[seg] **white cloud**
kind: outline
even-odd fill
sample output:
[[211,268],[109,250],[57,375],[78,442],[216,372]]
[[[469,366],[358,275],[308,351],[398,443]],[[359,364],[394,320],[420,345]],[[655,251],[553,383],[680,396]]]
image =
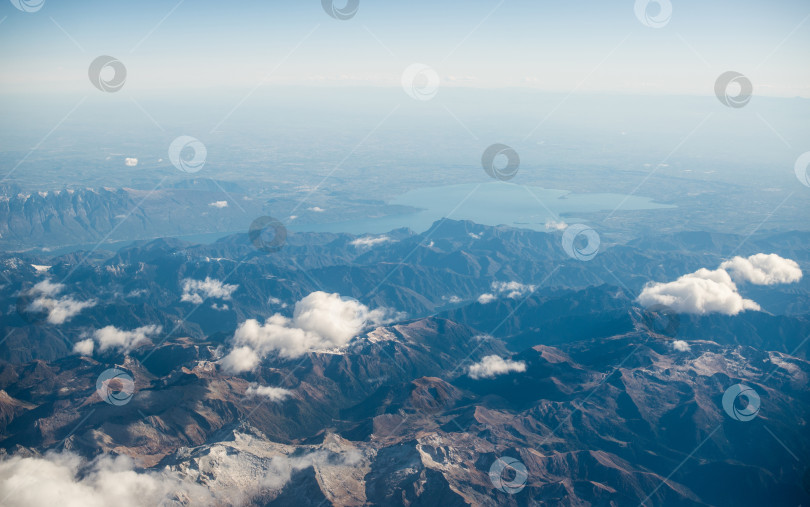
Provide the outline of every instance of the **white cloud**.
[[481,238],[481,234],[476,234],[471,232],[467,234],[474,239],[479,239]]
[[220,361],[225,370],[236,373],[254,369],[263,357],[274,352],[285,358],[295,358],[312,351],[321,351],[337,349],[347,344],[366,327],[379,325],[389,322],[393,318],[401,318],[401,315],[393,315],[386,309],[371,310],[360,302],[341,298],[339,294],[331,294],[319,291],[310,294],[296,303],[292,319],[276,313],[261,324],[253,318],[244,322],[236,329],[233,340],[234,349]]
[[324,209],[316,206],[308,208],[309,211],[321,213],[326,211]]
[[773,254],[756,254],[748,258],[736,257],[729,261],[723,262],[718,270],[701,269],[693,273],[682,276],[673,282],[663,283],[651,283],[645,286],[638,298],[639,303],[646,307],[658,304],[664,305],[679,313],[698,314],[722,313],[728,315],[735,315],[746,310],[761,310],[756,302],[742,297],[735,282],[749,282],[759,285],[770,285],[778,283],[791,283],[800,280],[803,275],[796,262]]
[[492,282],[492,290],[497,294],[504,294],[509,298],[515,299],[526,295],[532,292],[536,289],[535,285],[522,284],[516,281],[509,282]]
[[287,389],[277,387],[265,386],[260,386],[256,384],[252,384],[246,391],[246,396],[259,396],[268,398],[272,402],[282,401],[291,396],[293,392]]
[[96,304],[96,300],[78,301],[69,296],[65,296],[58,298],[54,297],[61,292],[65,287],[63,284],[53,283],[48,280],[43,280],[35,285],[28,291],[28,295],[34,297],[30,304],[25,310],[26,311],[35,313],[48,312],[47,320],[49,323],[57,325],[66,322],[86,308],[94,307]]
[[545,227],[547,230],[562,231],[568,228],[567,222],[561,221],[550,220],[545,223]]
[[350,242],[350,244],[358,248],[371,248],[380,244],[393,241],[391,238],[385,235],[375,237],[366,237],[358,238]]
[[78,342],[74,344],[73,352],[86,356],[92,356],[94,349],[94,342],[92,338],[89,338]]
[[185,279],[183,286],[183,293],[180,300],[196,304],[201,304],[205,299],[212,298],[226,300],[230,300],[233,293],[239,287],[238,285],[226,284],[219,280],[206,277],[204,281],[191,279]]
[[[250,345],[236,347],[223,358],[219,361],[225,371],[233,373],[239,373],[255,369],[261,361],[261,358],[255,350]],[[247,321],[246,324],[252,321]],[[257,322],[255,320],[251,322]]]
[[125,158],[125,166],[130,167],[136,167],[138,164],[138,159],[136,158]]
[[111,348],[126,353],[130,352],[139,346],[151,341],[149,337],[162,332],[162,327],[154,325],[143,326],[130,331],[121,330],[111,325],[94,331],[91,338],[79,342],[73,347],[75,352],[85,355],[91,355],[94,349],[94,342],[98,344],[99,351],[103,352]]
[[212,505],[216,502],[208,489],[191,481],[183,481],[180,476],[165,469],[161,471],[137,472],[131,459],[123,456],[102,456],[90,462],[74,454],[66,452],[61,454],[50,453],[42,457],[13,457],[0,461],[0,497],[5,505],[11,507],[52,507],[56,505],[98,507],[113,505],[117,507],[137,507],[151,505],[165,505],[175,498],[184,498],[192,505]]
[[492,293],[486,293],[479,296],[478,301],[481,304],[488,304],[496,300],[498,296],[504,296],[512,299],[516,299],[527,295],[536,289],[536,285],[523,284],[516,281],[509,282],[492,282],[491,286],[492,290]]
[[677,351],[684,352],[690,351],[691,347],[688,342],[687,342],[683,340],[674,340],[672,343],[672,348]]
[[477,300],[479,304],[485,305],[490,303],[496,300],[497,298],[494,294],[486,293],[481,295],[480,295]]
[[511,372],[523,372],[527,369],[525,362],[518,362],[507,359],[506,360],[496,355],[485,356],[479,363],[472,364],[468,369],[468,376],[474,379],[491,378],[500,375],[507,374]]
[[222,209],[228,207],[228,201],[223,200],[221,201],[216,201],[209,204],[209,206]]
[[281,308],[287,308],[288,305],[281,300],[281,299],[271,296],[268,299],[268,304],[279,306],[281,306]]
[[39,294],[52,297],[57,295],[63,290],[65,286],[59,283],[52,283],[50,280],[46,279],[35,285],[30,289],[29,294]]
[[758,285],[771,285],[783,283],[793,283],[802,279],[802,272],[798,265],[795,261],[783,258],[775,254],[769,254],[759,253],[746,258],[736,257],[722,263],[720,267],[728,272],[736,282],[748,282]]
[[702,268],[696,272],[682,276],[675,281],[666,283],[654,283],[646,285],[637,299],[641,305],[648,307],[658,304],[667,306],[677,313],[696,314],[703,315],[713,313],[720,313],[728,315],[735,315],[746,310],[760,310],[759,305],[751,300],[745,299],[737,292],[737,288],[730,276],[725,270],[709,270]]
[[61,324],[69,320],[86,308],[92,307],[96,305],[96,301],[92,300],[81,302],[68,297],[63,297],[58,299],[40,298],[34,300],[29,307],[33,312],[47,311],[48,315],[47,319],[50,324]]

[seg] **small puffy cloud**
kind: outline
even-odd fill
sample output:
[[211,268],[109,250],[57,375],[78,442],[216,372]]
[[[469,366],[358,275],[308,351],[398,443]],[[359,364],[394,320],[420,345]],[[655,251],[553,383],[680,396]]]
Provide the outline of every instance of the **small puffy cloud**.
[[567,222],[561,221],[550,220],[545,223],[546,230],[559,231],[563,231],[568,228]]
[[688,342],[687,342],[683,340],[674,340],[671,345],[674,350],[677,351],[682,352],[686,352],[691,350],[691,347]]
[[308,208],[309,211],[320,213],[324,212],[326,211],[322,208],[315,206],[313,207]]
[[81,355],[88,356],[92,356],[94,349],[94,342],[92,338],[89,338],[78,342],[74,344],[73,352]]
[[468,376],[474,379],[493,378],[499,375],[503,375],[512,372],[523,372],[527,369],[525,362],[518,362],[507,359],[506,360],[496,355],[485,356],[480,362],[471,365],[468,369]]
[[163,327],[154,325],[143,326],[130,331],[122,330],[111,325],[94,331],[91,337],[75,344],[74,348],[74,352],[86,355],[92,355],[94,348],[94,344],[98,344],[98,351],[103,352],[109,349],[115,349],[124,353],[128,353],[143,344],[151,342],[150,337],[161,332]]
[[268,304],[279,306],[282,308],[287,308],[288,305],[281,300],[281,299],[271,296],[268,299]]
[[742,297],[735,282],[748,282],[759,285],[770,285],[780,283],[792,283],[801,279],[802,274],[796,262],[773,254],[756,254],[747,258],[737,257],[725,262],[716,270],[701,269],[695,272],[683,276],[672,282],[647,284],[637,299],[642,306],[664,305],[679,313],[704,315],[714,313],[729,315],[735,315],[747,310],[761,310],[756,302]]
[[481,234],[478,234],[470,232],[471,233],[468,233],[469,236],[474,239],[479,239],[482,237]]
[[488,304],[494,301],[500,296],[504,296],[512,299],[516,299],[528,295],[536,289],[536,285],[523,284],[516,281],[509,282],[494,282],[491,284],[492,292],[483,294],[478,299],[479,304]]
[[220,209],[228,207],[228,201],[224,200],[220,201],[216,201],[209,204],[209,206]]
[[463,300],[459,297],[455,295],[453,295],[448,297],[446,296],[442,298],[443,300],[447,301],[451,304],[457,304],[462,302]]
[[238,285],[226,284],[219,280],[206,277],[205,280],[184,279],[183,284],[183,293],[181,297],[181,301],[189,302],[195,304],[200,304],[206,299],[212,298],[226,300],[230,300],[233,293],[239,287]]
[[339,349],[347,344],[367,327],[380,325],[402,316],[392,314],[388,309],[378,309],[372,310],[358,301],[341,298],[339,294],[332,294],[318,291],[310,294],[296,303],[292,318],[277,314],[270,317],[262,324],[252,318],[240,324],[233,337],[233,350],[220,361],[225,370],[235,373],[252,370],[258,365],[261,359],[271,353],[278,353],[281,357],[290,358],[299,357],[309,352]]
[[228,305],[224,303],[220,305],[216,303],[212,303],[211,308],[216,311],[226,311],[230,309],[229,305]]
[[391,238],[385,235],[375,237],[366,237],[358,238],[350,242],[350,244],[358,248],[371,248],[377,245],[393,241]]
[[497,294],[506,295],[506,297],[514,299],[527,295],[535,290],[537,286],[533,285],[523,284],[516,281],[509,282],[492,282],[492,290]]
[[78,301],[69,296],[56,297],[65,287],[63,284],[53,283],[48,280],[43,280],[32,287],[27,294],[32,297],[32,301],[25,310],[33,313],[48,312],[47,321],[52,324],[59,325],[69,320],[86,308],[94,307],[96,304],[96,300]]
[[50,280],[46,279],[34,285],[30,290],[28,294],[35,295],[41,295],[51,297],[53,297],[60,293],[65,287],[63,284],[57,283],[52,283]]
[[747,282],[758,285],[771,285],[785,283],[793,283],[802,279],[802,272],[798,265],[795,261],[783,258],[775,254],[769,254],[759,253],[746,258],[736,257],[722,263],[720,268],[726,270],[736,282]]
[[719,313],[727,315],[735,315],[746,310],[760,310],[759,305],[753,301],[744,298],[738,293],[737,288],[730,276],[725,270],[710,270],[703,268],[693,273],[684,275],[672,282],[647,284],[638,297],[639,304],[648,307],[658,304],[664,305],[679,313],[704,315],[714,313]]
[[49,507],[62,504],[70,505],[132,507],[150,505],[166,505],[183,498],[191,505],[214,505],[215,499],[208,489],[192,481],[184,480],[177,474],[168,470],[139,472],[130,458],[123,456],[114,457],[103,455],[89,462],[74,454],[66,453],[49,453],[41,457],[22,457],[14,456],[0,461],[0,497],[5,505],[11,507]]
[[485,293],[485,294],[480,295],[477,300],[478,303],[483,305],[488,304],[496,300],[498,298],[493,294],[489,293]]
[[92,307],[96,305],[96,300],[82,301],[77,301],[69,297],[64,297],[59,299],[39,298],[34,300],[29,307],[33,312],[47,311],[48,315],[47,319],[49,323],[57,325],[62,324],[80,313],[84,309]]
[[219,362],[225,371],[233,373],[239,373],[255,369],[261,361],[261,358],[255,350],[250,346],[238,346],[233,349],[223,358]]
[[130,167],[136,167],[138,164],[138,159],[136,158],[125,158],[125,166]]
[[293,394],[292,391],[283,388],[267,386],[262,386],[255,384],[251,384],[246,391],[246,396],[256,396],[268,398],[272,402],[276,402],[285,400]]

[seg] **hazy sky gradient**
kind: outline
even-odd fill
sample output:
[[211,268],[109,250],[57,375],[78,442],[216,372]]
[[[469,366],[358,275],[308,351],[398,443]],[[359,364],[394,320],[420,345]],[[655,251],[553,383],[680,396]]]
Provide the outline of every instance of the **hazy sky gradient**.
[[659,30],[643,26],[634,14],[634,2],[504,0],[377,2],[361,1],[357,16],[342,22],[327,16],[318,0],[292,0],[224,2],[211,0],[115,2],[103,1],[60,2],[48,0],[37,13],[22,13],[5,0],[0,7],[0,37],[4,48],[0,93],[88,91],[87,66],[97,56],[107,54],[122,60],[128,69],[128,92],[151,90],[182,91],[204,88],[249,88],[264,84],[399,86],[402,70],[416,61],[436,68],[444,86],[499,87],[525,87],[548,91],[650,93],[711,95],[717,75],[733,69],[750,77],[757,95],[810,97],[810,5],[805,1],[676,1],[670,23]]

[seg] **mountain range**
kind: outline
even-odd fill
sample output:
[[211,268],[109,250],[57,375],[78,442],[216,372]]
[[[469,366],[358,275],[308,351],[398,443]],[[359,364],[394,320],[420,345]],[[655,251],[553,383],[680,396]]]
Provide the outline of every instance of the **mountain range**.
[[[204,246],[167,239],[139,242],[118,251],[78,251],[60,256],[3,253],[3,341],[0,345],[0,446],[10,470],[55,468],[70,484],[103,493],[107,474],[125,489],[140,483],[175,504],[322,505],[796,505],[810,501],[803,458],[810,452],[805,434],[810,405],[806,340],[810,333],[808,281],[769,286],[740,284],[739,291],[762,307],[757,311],[697,314],[641,305],[637,297],[649,284],[666,282],[737,255],[746,256],[766,251],[808,266],[807,233],[758,234],[748,238],[699,232],[649,238],[626,244],[606,244],[592,262],[567,258],[560,235],[446,220],[419,234],[404,229],[373,237],[338,234],[291,234],[281,252],[263,253],[243,233]],[[751,387],[762,401],[755,419],[745,422],[730,416],[723,403],[724,392],[738,383]],[[306,319],[323,300],[364,320],[348,333],[315,327]],[[227,360],[243,349],[260,357],[256,368],[234,369]],[[98,383],[110,369],[123,381],[102,390]],[[499,480],[491,475],[503,463],[519,463]],[[313,345],[301,351],[283,340],[288,335]]]

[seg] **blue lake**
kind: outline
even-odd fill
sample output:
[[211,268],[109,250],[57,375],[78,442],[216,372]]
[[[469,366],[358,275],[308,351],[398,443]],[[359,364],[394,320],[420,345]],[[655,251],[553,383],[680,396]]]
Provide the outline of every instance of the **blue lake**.
[[672,208],[676,206],[658,203],[645,197],[606,193],[577,194],[568,191],[530,187],[504,182],[493,182],[482,184],[464,184],[417,189],[406,193],[392,200],[390,204],[408,206],[421,210],[414,213],[336,223],[293,226],[289,228],[296,231],[331,232],[343,232],[357,234],[380,234],[397,228],[408,227],[417,232],[424,232],[436,221],[446,217],[458,220],[469,220],[489,226],[504,225],[545,231],[547,222],[557,220],[564,214],[567,222],[577,213],[610,212],[621,205],[621,210],[646,210]]

